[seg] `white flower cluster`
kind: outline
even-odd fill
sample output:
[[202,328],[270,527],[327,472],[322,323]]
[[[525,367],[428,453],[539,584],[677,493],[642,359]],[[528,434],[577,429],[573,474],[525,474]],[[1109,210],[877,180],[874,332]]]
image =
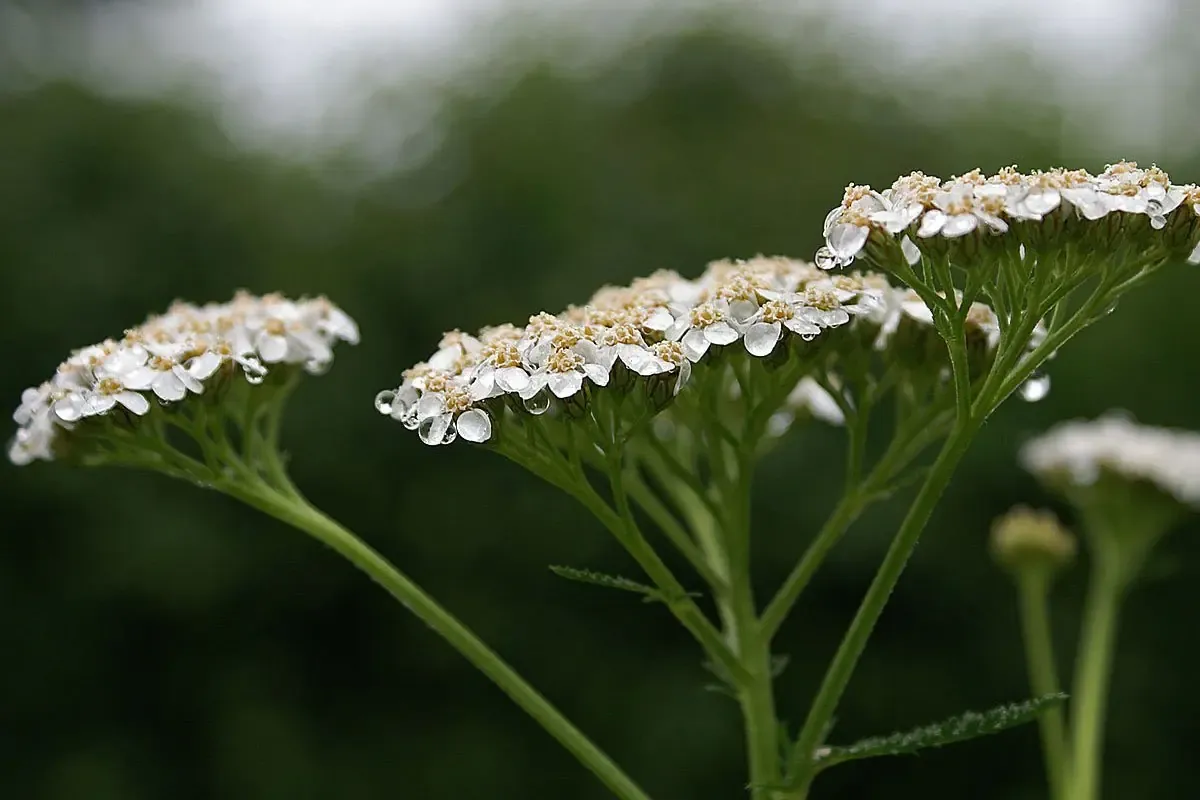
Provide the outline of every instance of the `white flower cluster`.
[[52,379],[23,393],[21,404],[12,417],[19,427],[8,453],[16,465],[54,458],[54,442],[60,432],[119,409],[137,416],[148,414],[152,396],[164,404],[180,402],[192,394],[202,394],[209,379],[236,365],[251,384],[261,383],[271,365],[298,364],[311,373],[323,372],[331,362],[336,341],[358,342],[359,332],[353,320],[325,298],[292,301],[278,295],[254,296],[240,292],[231,302],[198,306],[177,302],[166,313],[127,331],[121,340],[110,340],[75,351],[57,370]]
[[[976,170],[946,181],[918,172],[900,178],[888,189],[878,193],[867,186],[848,186],[841,204],[827,215],[824,230],[826,244],[817,255],[817,265],[827,270],[851,264],[866,245],[872,230],[904,238],[902,242],[907,259],[915,263],[920,253],[910,237],[954,239],[979,230],[1005,234],[1012,224],[1023,221],[1039,222],[1059,209],[1091,222],[1113,214],[1146,216],[1155,230],[1166,226],[1168,217],[1181,207],[1194,216],[1200,216],[1200,190],[1194,185],[1173,185],[1165,172],[1155,166],[1144,170],[1131,161],[1109,165],[1101,175],[1093,176],[1085,170],[1056,169],[1025,174],[1010,166],[989,177]],[[1200,261],[1200,246],[1196,248],[1190,260]]]
[[[537,313],[523,328],[510,325],[486,328],[474,336],[457,331],[447,334],[434,355],[406,371],[401,386],[378,394],[376,409],[417,431],[426,444],[446,444],[458,438],[480,443],[491,439],[493,423],[487,401],[508,396],[534,416],[548,410],[552,398],[576,398],[588,383],[604,387],[617,366],[645,380],[667,381],[676,394],[688,380],[693,365],[713,349],[740,344],[751,356],[764,357],[774,352],[786,335],[810,341],[857,318],[880,328],[876,345],[883,348],[904,315],[929,325],[933,317],[916,296],[891,286],[882,275],[829,275],[812,264],[787,258],[760,256],[746,261],[716,261],[695,281],[666,270],[635,281],[628,287],[604,287],[585,306],[574,306],[560,314]],[[989,308],[983,305],[967,324],[996,326]],[[835,411],[821,404],[826,419]]]
[[1188,506],[1200,508],[1200,433],[1140,425],[1124,416],[1110,414],[1094,421],[1073,421],[1061,424],[1026,445],[1019,455],[1026,469],[1043,479],[1066,479],[1073,485],[1084,487],[1094,484],[1105,471],[1131,480],[1149,483]]

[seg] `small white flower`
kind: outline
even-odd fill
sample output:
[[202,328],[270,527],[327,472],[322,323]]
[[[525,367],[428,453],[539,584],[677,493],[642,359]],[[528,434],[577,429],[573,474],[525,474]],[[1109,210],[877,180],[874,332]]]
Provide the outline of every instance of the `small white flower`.
[[466,440],[479,443],[489,440],[492,430],[491,419],[482,409],[474,408],[468,391],[461,381],[454,380],[442,390],[427,392],[422,395],[416,405],[417,430],[422,441],[429,445],[449,444],[460,435]]
[[741,335],[730,318],[728,301],[718,300],[713,302],[705,302],[694,307],[667,332],[667,339],[674,341],[680,341],[689,360],[696,362],[702,358],[711,345],[725,346],[736,342]]
[[521,398],[528,400],[547,388],[555,396],[561,399],[569,398],[581,391],[585,378],[600,386],[608,385],[609,369],[606,356],[595,343],[582,339],[571,348],[552,348],[538,369],[532,376],[528,385],[518,393]]

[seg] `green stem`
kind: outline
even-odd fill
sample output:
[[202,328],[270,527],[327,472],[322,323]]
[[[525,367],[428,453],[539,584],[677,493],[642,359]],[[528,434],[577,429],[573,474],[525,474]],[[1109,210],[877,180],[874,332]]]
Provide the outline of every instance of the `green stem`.
[[1120,601],[1124,586],[1121,576],[1118,553],[1101,548],[1095,556],[1085,609],[1072,696],[1073,711],[1072,722],[1071,785],[1068,800],[1096,800],[1100,797],[1101,767],[1105,722],[1105,714],[1114,654]]
[[[1030,683],[1034,696],[1043,696],[1060,693],[1060,688],[1048,612],[1050,575],[1045,569],[1028,569],[1016,575],[1023,637]],[[1067,743],[1063,709],[1059,706],[1054,706],[1040,715],[1038,720],[1046,772],[1052,800],[1065,800],[1068,776]]]
[[225,491],[252,506],[312,536],[330,547],[373,579],[463,655],[570,752],[618,797],[624,800],[649,800],[649,796],[602,751],[473,633],[379,554],[343,527],[308,504],[262,485],[249,487],[240,483],[222,487]]
[[778,742],[778,722],[773,693],[773,680],[769,639],[763,632],[756,616],[748,571],[736,570],[733,588],[732,614],[740,659],[746,676],[738,684],[738,700],[742,711],[750,776],[751,797],[755,800],[768,800],[780,783],[780,754]]
[[798,786],[803,797],[815,774],[813,756],[823,737],[869,638],[930,516],[978,428],[972,419],[960,419],[943,446],[897,533],[827,671],[790,757],[788,772]]
[[751,505],[750,488],[753,476],[754,451],[752,442],[748,442],[736,460],[736,477],[728,484],[731,495],[724,497],[727,513],[724,519],[724,543],[730,567],[730,600],[726,623],[728,637],[735,642],[744,676],[736,683],[744,723],[752,800],[769,800],[779,786],[781,761],[778,740],[778,720],[775,705],[769,635],[765,635],[759,620],[754,598],[751,565]]

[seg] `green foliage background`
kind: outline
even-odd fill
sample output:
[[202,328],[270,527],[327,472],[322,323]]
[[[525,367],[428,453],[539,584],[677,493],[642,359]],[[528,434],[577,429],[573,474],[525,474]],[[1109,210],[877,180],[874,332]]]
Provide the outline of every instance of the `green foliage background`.
[[[370,398],[431,349],[442,330],[509,320],[585,298],[595,287],[667,267],[695,273],[710,259],[767,252],[811,256],[825,215],[848,181],[882,184],[911,169],[947,174],[1001,166],[1102,165],[1086,140],[1061,141],[1053,112],[1017,90],[930,117],[921,103],[854,87],[831,59],[800,69],[756,42],[714,30],[639,45],[587,76],[528,63],[488,93],[447,96],[442,147],[418,170],[366,177],[349,160],[315,169],[235,149],[207,114],[168,102],[116,101],[64,83],[0,96],[0,283],[5,351],[0,391],[13,404],[72,348],[116,333],[177,297],[221,300],[237,288],[328,294],[361,322],[364,344],[341,352],[331,375],[307,384],[293,401],[286,434],[296,480],[319,505],[367,538],[475,628],[661,799],[738,798],[744,770],[736,705],[711,691],[690,641],[658,606],[555,578],[550,563],[637,574],[584,511],[511,464],[470,446],[431,449],[373,412]],[[22,800],[493,798],[603,798],[600,787],[485,680],[369,582],[310,541],[228,500],[151,475],[0,465],[0,796]],[[1010,404],[989,424],[935,516],[852,685],[833,739],[844,742],[1027,696],[1012,595],[984,549],[989,520],[1016,502],[1050,502],[1014,462],[1019,442],[1056,420],[1123,407],[1147,422],[1197,428],[1194,304],[1200,273],[1180,266],[1131,298],[1052,361],[1053,393],[1039,405]],[[1200,698],[1194,690],[1200,548],[1194,523],[1169,538],[1125,617],[1106,767],[1111,798],[1187,798],[1199,779]],[[819,797],[1044,797],[1033,727],[923,755],[840,768],[821,778]],[[778,684],[782,709],[797,722],[902,512],[903,498],[863,520],[834,555],[778,641],[792,661]],[[764,593],[778,584],[837,496],[841,459],[839,432],[813,427],[773,456],[758,485],[756,573]],[[1064,656],[1070,653],[1083,570],[1076,568],[1059,593]],[[1165,166],[1180,181],[1200,179],[1200,154]]]

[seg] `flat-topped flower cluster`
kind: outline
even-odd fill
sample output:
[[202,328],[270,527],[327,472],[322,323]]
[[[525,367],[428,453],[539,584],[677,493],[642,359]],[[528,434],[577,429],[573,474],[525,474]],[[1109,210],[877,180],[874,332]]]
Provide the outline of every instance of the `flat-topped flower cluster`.
[[340,340],[356,344],[360,335],[353,320],[325,298],[290,300],[278,295],[255,296],[240,292],[230,302],[200,306],[177,302],[165,313],[125,332],[124,336],[77,350],[61,365],[49,381],[25,391],[13,417],[19,428],[8,453],[11,460],[18,464],[54,459],[56,437],[94,419],[120,412],[138,417],[150,413],[152,399],[161,404],[174,404],[201,393],[215,377],[238,371],[252,384],[261,383],[274,365],[297,365],[314,374],[324,371],[333,359],[333,345]]
[[[872,232],[892,237],[903,236],[902,243],[910,263],[920,257],[917,241],[961,238],[978,231],[1004,235],[1017,223],[1040,223],[1060,214],[1093,222],[1115,215],[1147,218],[1153,230],[1162,230],[1176,211],[1186,212],[1193,220],[1200,215],[1200,191],[1195,184],[1173,185],[1165,172],[1157,167],[1141,168],[1131,161],[1108,165],[1102,174],[1094,176],[1084,169],[1056,169],[1023,173],[1011,166],[987,177],[977,169],[946,181],[918,172],[900,178],[882,193],[864,185],[850,185],[846,190],[842,203],[827,215],[824,230],[826,244],[817,255],[818,266],[828,269],[850,265],[867,244]],[[1192,260],[1200,260],[1200,247],[1192,252]]]
[[[693,366],[721,348],[738,347],[759,359],[775,353],[787,336],[808,342],[860,319],[878,330],[875,345],[882,348],[904,319],[932,328],[932,313],[913,292],[892,286],[883,275],[858,273],[832,276],[810,263],[787,258],[761,256],[746,260],[712,262],[699,278],[690,281],[671,271],[661,271],[625,287],[605,286],[584,306],[572,306],[560,314],[538,313],[523,327],[508,325],[485,328],[474,335],[456,331],[447,334],[431,357],[404,372],[401,386],[378,394],[376,408],[418,432],[426,444],[447,444],[458,437],[480,443],[492,438],[493,414],[505,405],[537,415],[549,409],[553,399],[584,403],[586,385],[605,387],[616,370],[669,385],[670,394],[677,394],[689,379]],[[967,325],[993,345],[1000,329],[987,305],[974,304]]]
[[1047,482],[1078,487],[1091,487],[1106,473],[1128,481],[1148,484],[1187,506],[1200,509],[1200,433],[1141,425],[1122,415],[1110,414],[1093,421],[1076,420],[1060,424],[1026,445],[1019,454],[1025,468]]

